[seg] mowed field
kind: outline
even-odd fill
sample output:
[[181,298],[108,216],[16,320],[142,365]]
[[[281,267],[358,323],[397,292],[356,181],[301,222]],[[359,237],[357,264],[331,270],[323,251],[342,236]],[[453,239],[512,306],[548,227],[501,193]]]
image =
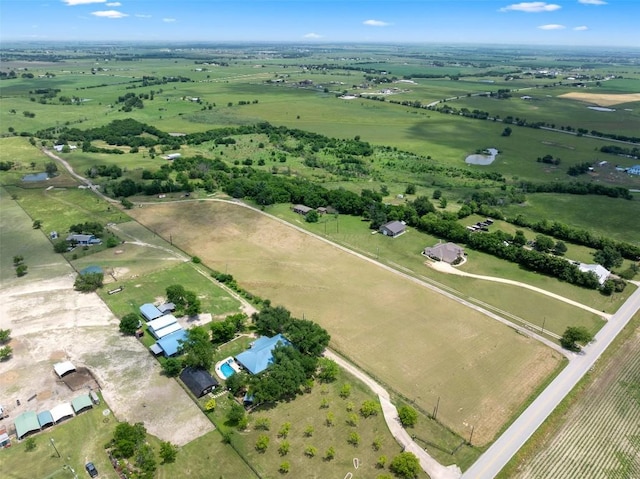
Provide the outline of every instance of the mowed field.
[[328,329],[332,337],[331,346],[348,356],[362,368],[427,411],[431,411],[440,397],[439,420],[466,437],[474,426],[474,444],[481,445],[489,443],[498,432],[542,381],[560,365],[560,355],[481,314],[392,273],[252,210],[228,203],[198,201],[144,206],[130,211],[136,219],[191,254],[199,256],[207,266],[230,273],[249,291],[290,309],[295,316],[311,319]]
[[[559,430],[546,441],[545,447],[528,462],[521,466],[516,477],[520,479],[532,479],[589,477],[593,479],[628,478],[640,478],[640,438],[638,431],[640,416],[640,331],[636,330],[625,342],[603,371],[581,394],[577,402],[573,405]],[[636,314],[636,322],[640,315]]]

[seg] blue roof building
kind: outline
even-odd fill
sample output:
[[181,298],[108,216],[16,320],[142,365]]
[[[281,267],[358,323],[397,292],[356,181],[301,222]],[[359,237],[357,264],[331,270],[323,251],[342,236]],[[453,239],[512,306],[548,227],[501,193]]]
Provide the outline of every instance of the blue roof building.
[[139,309],[141,314],[142,314],[146,321],[151,321],[160,317],[164,314],[154,305],[150,303],[142,304]]
[[187,336],[186,331],[181,329],[158,340],[156,344],[159,346],[163,353],[166,357],[170,357],[177,354],[178,350],[180,346],[180,341],[186,340]]
[[635,165],[628,169],[627,172],[629,174],[636,175],[640,175],[640,165]]
[[279,334],[270,338],[263,335],[251,344],[251,348],[239,354],[235,359],[239,363],[252,374],[257,374],[265,370],[269,365],[273,363],[273,357],[272,352],[278,344],[283,346],[292,344],[283,336]]
[[44,411],[37,414],[38,421],[40,425],[41,428],[45,428],[45,427],[53,425],[54,423],[53,417],[49,410],[45,411]]

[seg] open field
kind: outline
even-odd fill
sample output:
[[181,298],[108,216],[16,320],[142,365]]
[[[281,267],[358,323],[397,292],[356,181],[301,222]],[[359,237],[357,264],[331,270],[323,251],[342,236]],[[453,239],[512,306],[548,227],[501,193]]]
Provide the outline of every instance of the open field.
[[559,96],[562,98],[569,98],[606,107],[625,103],[640,102],[640,93],[615,94],[609,93],[598,93],[576,92],[571,92]]
[[[640,333],[635,329],[609,360],[604,368],[599,368],[587,386],[583,388],[569,409],[565,410],[557,430],[548,432],[540,451],[519,467],[514,477],[526,479],[555,477],[560,479],[586,476],[605,479],[614,477],[627,478],[640,476],[640,460],[637,431],[640,408],[638,373],[640,366]],[[636,315],[633,321],[637,325],[640,315]]]
[[559,355],[480,314],[312,238],[251,211],[234,205],[201,202],[145,206],[131,211],[135,218],[164,237],[172,236],[173,242],[190,254],[196,254],[209,266],[233,274],[243,287],[260,296],[270,298],[274,304],[282,304],[299,317],[306,316],[324,326],[332,336],[332,345],[373,375],[426,410],[432,409],[438,396],[442,397],[440,420],[464,436],[473,424],[478,444],[488,443],[535,387],[559,365]]

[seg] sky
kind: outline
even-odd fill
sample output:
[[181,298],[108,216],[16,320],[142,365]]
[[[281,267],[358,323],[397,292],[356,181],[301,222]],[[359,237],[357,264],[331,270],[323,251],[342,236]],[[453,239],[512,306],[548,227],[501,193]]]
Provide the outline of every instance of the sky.
[[640,0],[563,0],[517,2],[489,0],[119,0],[0,0],[0,44],[11,41],[36,41],[41,42],[72,41],[217,42],[284,42],[307,43],[367,42],[388,43],[472,43],[476,44],[610,46],[640,47]]

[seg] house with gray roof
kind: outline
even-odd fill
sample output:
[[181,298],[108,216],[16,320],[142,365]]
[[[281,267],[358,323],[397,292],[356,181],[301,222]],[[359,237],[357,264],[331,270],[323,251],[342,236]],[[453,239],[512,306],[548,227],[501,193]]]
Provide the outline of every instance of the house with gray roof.
[[406,223],[399,221],[391,221],[379,227],[379,232],[386,236],[392,237],[396,237],[406,232]]
[[454,243],[449,242],[445,243],[439,243],[432,247],[424,248],[423,255],[439,261],[443,261],[450,264],[456,264],[464,258],[464,249]]

